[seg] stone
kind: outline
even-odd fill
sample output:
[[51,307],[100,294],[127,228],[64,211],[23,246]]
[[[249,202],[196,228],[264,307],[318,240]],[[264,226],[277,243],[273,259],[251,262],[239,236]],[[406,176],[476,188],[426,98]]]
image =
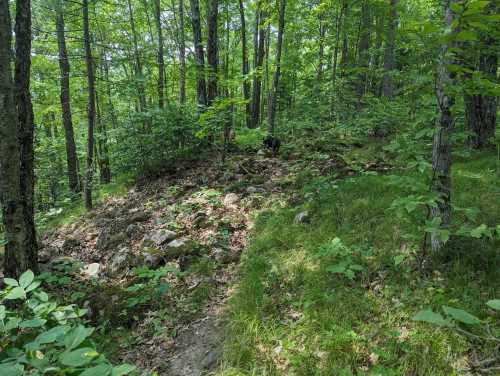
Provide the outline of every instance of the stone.
[[212,258],[217,262],[220,264],[228,264],[237,261],[237,258],[231,251],[220,248],[214,248],[212,251]]
[[125,231],[128,237],[131,238],[135,237],[135,236],[141,232],[141,227],[138,225],[134,223],[129,225],[128,225]]
[[82,270],[82,274],[83,274],[87,277],[91,278],[96,277],[98,276],[101,268],[101,265],[98,263],[92,263],[84,266],[84,267]]
[[230,208],[234,208],[238,205],[236,205],[239,201],[240,200],[238,195],[234,193],[229,193],[224,197],[223,202],[224,206]]
[[177,234],[173,231],[162,229],[161,229],[148,236],[145,236],[143,240],[143,246],[153,245],[157,247],[159,247],[165,244],[170,241],[174,240],[177,236]]
[[195,244],[192,240],[186,237],[182,237],[172,241],[166,245],[165,250],[165,257],[170,260],[170,259],[174,259],[184,254],[188,254],[193,252]]
[[124,242],[127,238],[127,234],[124,232],[112,233],[110,229],[106,228],[99,233],[96,243],[96,247],[101,250],[105,250],[117,247],[119,245]]
[[304,211],[296,215],[294,221],[296,224],[300,224],[309,223],[310,221],[310,216],[308,211]]
[[132,252],[129,248],[124,247],[117,252],[111,259],[108,267],[108,271],[111,276],[117,276],[134,266],[134,262]]
[[147,267],[150,269],[157,269],[157,268],[165,263],[165,260],[163,256],[163,252],[159,250],[150,248],[146,248],[148,249],[143,250],[141,255],[142,261],[142,265]]
[[59,255],[59,251],[58,249],[54,247],[49,246],[43,248],[39,250],[38,255],[38,262],[41,263],[48,263],[52,258],[57,256]]
[[81,241],[79,239],[72,237],[67,237],[64,241],[62,247],[63,251],[67,252],[71,251],[75,248],[79,247],[81,245]]
[[151,217],[151,214],[143,211],[144,212],[138,212],[134,213],[133,212],[131,216],[125,218],[125,220],[124,220],[127,225],[140,222],[144,222],[148,221]]
[[192,218],[192,225],[195,227],[200,227],[208,220],[208,216],[205,212],[201,211],[195,213]]

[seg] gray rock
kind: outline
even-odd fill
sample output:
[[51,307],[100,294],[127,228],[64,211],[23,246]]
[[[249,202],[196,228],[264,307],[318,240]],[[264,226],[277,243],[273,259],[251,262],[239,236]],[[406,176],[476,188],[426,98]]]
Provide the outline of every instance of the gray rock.
[[98,263],[92,263],[84,266],[84,268],[82,269],[82,273],[83,275],[89,278],[96,277],[98,276],[101,268],[101,265]]
[[165,244],[170,241],[174,240],[177,236],[178,235],[174,232],[169,230],[161,229],[148,236],[145,236],[143,240],[143,246],[154,246],[159,247]]
[[134,237],[141,232],[141,227],[138,225],[134,223],[129,225],[128,225],[125,232],[129,238],[133,238]]
[[192,223],[194,227],[200,227],[208,220],[208,216],[205,212],[201,211],[195,213],[192,218]]
[[294,220],[294,221],[296,224],[300,224],[309,223],[311,218],[308,211],[304,211],[298,214],[297,214]]
[[115,248],[127,240],[127,234],[124,232],[113,233],[110,229],[104,228],[98,236],[96,243],[96,247],[101,250],[105,250]]
[[126,218],[125,219],[124,221],[127,225],[135,223],[148,221],[151,217],[151,214],[143,211],[144,212],[140,212],[132,213],[132,215]]
[[81,240],[73,237],[67,237],[64,241],[62,247],[63,251],[67,252],[72,250],[75,248],[79,247],[81,244]]
[[45,247],[38,251],[38,259],[39,263],[47,263],[53,258],[58,256],[59,255],[59,251],[57,248],[49,246],[50,247]]
[[108,267],[108,271],[111,276],[117,276],[121,274],[132,267],[136,265],[134,263],[135,261],[131,249],[125,247],[119,250],[111,259]]
[[182,237],[172,241],[166,245],[165,250],[165,257],[170,260],[170,259],[174,259],[182,255],[193,253],[195,246],[194,242],[190,239],[186,237]]
[[232,208],[236,207],[236,205],[239,201],[240,200],[238,195],[234,193],[228,193],[224,198],[223,203],[225,207]]
[[156,269],[165,263],[165,259],[164,256],[163,251],[157,249],[151,248],[147,248],[142,251],[141,258],[141,262],[142,266],[145,266],[151,269]]
[[220,264],[228,264],[237,261],[237,256],[230,251],[225,249],[219,248],[215,248],[212,252],[212,258],[217,262]]

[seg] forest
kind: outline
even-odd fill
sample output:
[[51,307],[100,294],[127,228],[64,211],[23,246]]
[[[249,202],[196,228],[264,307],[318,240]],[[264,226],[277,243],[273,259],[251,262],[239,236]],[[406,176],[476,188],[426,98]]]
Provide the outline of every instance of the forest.
[[199,376],[500,375],[500,132],[498,124],[500,32],[500,2],[491,0],[0,0],[0,376]]

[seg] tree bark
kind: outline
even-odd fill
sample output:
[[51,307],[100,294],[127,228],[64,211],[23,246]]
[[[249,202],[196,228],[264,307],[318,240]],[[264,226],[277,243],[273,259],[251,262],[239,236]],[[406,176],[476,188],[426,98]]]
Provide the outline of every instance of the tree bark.
[[341,6],[340,14],[338,16],[336,22],[336,37],[334,50],[333,54],[332,79],[332,83],[335,84],[337,76],[338,60],[339,49],[340,43],[340,37],[341,31],[343,27],[343,21],[345,13],[347,9],[347,2],[344,1]]
[[158,37],[158,50],[157,54],[158,70],[158,81],[157,85],[158,95],[158,104],[160,108],[164,108],[165,98],[164,100],[165,92],[164,88],[165,84],[165,74],[164,51],[164,45],[162,29],[161,22],[161,9],[160,0],[154,0],[155,10],[155,18]]
[[[26,213],[24,202],[25,196],[21,189],[21,180],[23,174],[21,170],[21,160],[22,152],[20,143],[19,122],[17,111],[16,100],[14,96],[14,83],[12,77],[12,55],[11,51],[12,37],[11,21],[8,0],[0,0],[0,156],[1,160],[0,167],[0,199],[2,206],[2,217],[6,241],[5,248],[4,273],[6,277],[18,278],[23,272],[29,269],[38,272],[36,242],[34,242],[32,230],[27,227]],[[19,25],[16,20],[16,38],[31,37],[30,20],[21,20]],[[29,47],[30,41],[16,41],[17,46],[22,49]],[[18,4],[18,11],[26,10],[26,5],[29,7],[29,1],[28,4]],[[27,14],[18,16],[31,18],[29,9]],[[21,55],[21,51],[17,51],[17,56]],[[22,35],[17,34],[20,30]]]
[[205,107],[207,104],[207,91],[205,78],[204,65],[205,67],[204,49],[202,41],[202,36],[199,1],[197,0],[190,0],[191,8],[191,16],[193,32],[193,40],[195,48],[196,77],[197,81],[197,102],[200,107]]
[[34,167],[34,117],[30,91],[31,47],[32,32],[31,31],[31,4],[30,0],[16,0],[16,7],[15,40],[16,48],[15,73],[14,77],[15,89],[15,96],[17,111],[19,132],[21,173],[20,180],[20,189],[23,200],[24,224],[27,235],[26,243],[25,247],[31,264],[34,268],[33,272],[38,272],[37,261],[37,245],[36,232],[34,220],[34,188],[35,184]]
[[268,109],[268,118],[269,128],[268,132],[270,135],[274,135],[275,123],[275,119],[277,103],[279,81],[281,72],[281,57],[282,53],[283,37],[285,26],[285,20],[286,0],[280,0],[279,5],[279,24],[277,45],[275,61],[276,68],[273,77],[273,81],[271,94]]
[[321,82],[323,76],[324,54],[324,46],[326,31],[327,30],[326,25],[322,19],[320,19],[319,28],[319,44],[318,61],[318,65],[316,77],[317,82],[318,86]]
[[250,82],[248,81],[249,67],[246,32],[246,28],[245,11],[243,0],[239,0],[239,8],[241,27],[242,56],[242,64],[243,86],[243,93],[245,101],[245,119],[247,127],[250,127],[251,123],[251,119],[250,86]]
[[218,89],[217,88],[218,58],[218,0],[207,0],[207,23],[208,27],[207,50],[207,61],[209,66],[208,81],[207,103],[210,107],[216,98]]
[[62,113],[62,118],[65,136],[66,155],[68,180],[70,191],[75,194],[81,191],[80,179],[78,175],[78,160],[72,120],[70,92],[70,66],[67,53],[65,33],[65,26],[62,5],[57,7],[56,23],[58,46],[59,63],[60,73],[60,98]]
[[128,4],[129,18],[133,41],[134,52],[136,81],[138,94],[139,104],[139,112],[145,112],[147,108],[147,104],[144,87],[143,80],[144,79],[141,59],[139,51],[137,34],[136,32],[133,8],[130,0],[128,0]]
[[92,55],[89,23],[88,0],[83,0],[83,4],[82,8],[83,12],[83,27],[84,39],[85,59],[87,72],[88,90],[88,101],[87,116],[88,120],[87,147],[87,161],[85,187],[85,205],[87,210],[91,210],[93,206],[92,197],[93,174],[94,160],[94,134],[96,115],[95,90],[95,75]]
[[256,31],[258,35],[257,42],[257,50],[254,51],[255,59],[253,86],[252,101],[252,107],[251,128],[256,128],[259,126],[261,95],[262,66],[263,64],[265,52],[265,44],[266,32],[265,21],[266,17],[264,11],[260,9],[260,3],[257,11],[259,14],[258,19],[259,23]]
[[387,34],[387,40],[385,48],[384,57],[384,73],[382,85],[382,92],[383,96],[387,97],[391,97],[394,95],[394,91],[393,72],[395,68],[395,59],[396,37],[397,30],[398,24],[398,11],[397,13],[398,0],[390,0],[390,11],[389,26]]
[[180,52],[179,50],[180,64],[180,76],[179,99],[180,103],[183,104],[186,102],[186,70],[185,47],[185,38],[184,15],[184,0],[179,0],[179,16],[180,22],[179,20],[180,36],[179,46]]
[[358,98],[362,98],[366,91],[367,78],[368,74],[367,73],[369,66],[369,53],[371,38],[371,21],[370,10],[368,0],[364,0],[362,5],[361,22],[360,39],[358,49],[358,67],[360,70],[358,77],[358,81],[356,90],[357,92]]
[[[454,128],[455,120],[452,112],[452,108],[455,102],[455,98],[449,92],[450,88],[454,85],[455,81],[454,75],[448,71],[448,66],[453,64],[454,60],[450,55],[450,49],[454,46],[447,44],[450,42],[443,42],[440,53],[440,60],[438,64],[437,81],[437,98],[440,115],[436,123],[436,130],[433,142],[433,152],[432,156],[434,176],[432,184],[432,189],[438,199],[435,205],[431,207],[431,219],[440,221],[440,228],[444,230],[448,229],[450,225],[451,215],[451,182],[452,154],[451,135]],[[445,14],[444,21],[446,28],[451,28],[454,17],[450,4],[458,0],[443,0]],[[441,249],[443,245],[442,237],[434,233],[431,236],[431,246],[433,251],[437,251]]]

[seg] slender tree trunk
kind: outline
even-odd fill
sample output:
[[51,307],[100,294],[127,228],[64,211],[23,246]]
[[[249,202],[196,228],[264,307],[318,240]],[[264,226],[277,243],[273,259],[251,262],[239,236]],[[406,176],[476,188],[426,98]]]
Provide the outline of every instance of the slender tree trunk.
[[317,84],[320,85],[323,76],[324,54],[324,46],[326,31],[327,30],[326,25],[323,20],[320,20],[319,29],[319,42],[318,63],[317,73],[316,76]]
[[218,0],[207,0],[207,21],[208,27],[207,50],[207,61],[209,66],[208,83],[207,103],[210,107],[217,96],[218,53]]
[[160,108],[164,108],[165,98],[164,100],[165,92],[164,86],[165,84],[165,74],[164,51],[164,45],[162,29],[161,22],[161,9],[160,0],[154,0],[155,10],[155,18],[158,37],[158,50],[157,54],[158,70],[158,84],[157,82],[158,90],[158,103]]
[[371,23],[370,10],[368,0],[364,0],[362,5],[360,38],[358,50],[358,66],[360,70],[358,77],[357,87],[356,90],[359,98],[363,97],[366,91],[366,87],[368,74],[369,62],[369,54],[371,34]]
[[257,50],[253,53],[256,55],[254,59],[255,61],[253,85],[252,106],[251,128],[256,128],[259,124],[260,112],[261,98],[262,68],[265,52],[265,46],[266,32],[265,21],[266,17],[264,13],[261,9],[258,9],[259,14],[258,18],[259,24],[256,30],[258,34]]
[[241,27],[242,56],[242,64],[243,86],[243,93],[245,101],[245,119],[247,127],[250,127],[251,123],[251,113],[250,92],[251,88],[248,80],[249,68],[248,53],[247,46],[246,29],[245,10],[243,0],[239,0],[239,7]]
[[20,144],[20,162],[21,166],[20,187],[23,200],[24,222],[27,236],[25,245],[27,250],[31,265],[33,265],[34,272],[38,272],[37,263],[37,245],[36,232],[34,220],[34,188],[35,184],[34,167],[34,117],[30,91],[31,47],[32,32],[31,31],[31,4],[30,0],[16,0],[15,45],[16,53],[14,83],[15,83],[15,97],[17,110],[19,131],[18,135]]
[[136,81],[138,93],[139,105],[139,112],[145,112],[147,108],[147,104],[143,80],[144,78],[141,59],[139,51],[137,33],[136,34],[134,15],[131,0],[128,0],[128,4],[129,18],[133,41],[134,53]]
[[191,16],[193,32],[193,40],[195,48],[196,75],[197,83],[197,101],[199,106],[204,107],[207,105],[207,91],[205,78],[204,65],[205,67],[204,49],[202,41],[202,35],[199,0],[190,0],[191,8]]
[[343,26],[343,20],[345,12],[347,7],[347,2],[342,2],[341,9],[336,21],[336,34],[335,45],[333,54],[332,77],[332,83],[335,84],[337,76],[338,60],[339,49],[340,43],[340,38],[341,30]]
[[68,181],[70,190],[75,194],[81,192],[80,180],[78,174],[78,161],[72,120],[70,92],[70,66],[67,53],[65,34],[65,26],[62,6],[57,7],[56,24],[58,44],[59,63],[60,73],[60,99],[62,111],[62,119],[64,128],[65,138]]
[[285,26],[285,20],[286,0],[280,0],[279,5],[279,24],[277,45],[275,61],[275,71],[273,77],[273,82],[271,94],[268,109],[268,117],[269,129],[268,131],[270,135],[274,135],[276,109],[277,105],[278,91],[279,82],[281,71],[281,57],[282,53],[283,37]]
[[92,197],[93,175],[94,161],[94,134],[96,115],[95,90],[95,76],[94,69],[91,46],[91,41],[89,23],[89,19],[88,0],[83,0],[83,22],[84,44],[88,86],[88,102],[87,115],[88,119],[87,162],[86,169],[85,192],[85,205],[87,210],[91,210],[93,206]]
[[[34,272],[38,271],[36,242],[32,245],[33,239],[32,230],[25,225],[31,221],[26,219],[26,210],[24,204],[25,196],[21,189],[24,184],[20,184],[22,178],[21,163],[22,152],[20,143],[19,122],[14,94],[14,83],[12,77],[12,55],[11,51],[12,37],[11,21],[8,0],[0,0],[0,158],[2,162],[0,166],[0,199],[2,206],[2,216],[6,243],[5,248],[4,273],[6,277],[18,278],[25,271],[31,268]],[[16,38],[24,38],[31,35],[30,23],[25,20],[18,25],[16,19]],[[23,49],[30,46],[25,46],[26,41],[16,41],[17,47]],[[24,11],[26,4],[18,4],[18,11]],[[27,13],[19,17],[30,17],[30,11]],[[21,51],[17,51],[19,57]]]
[[[96,113],[98,136],[97,141],[98,157],[100,176],[100,182],[103,184],[109,184],[111,181],[111,172],[109,156],[108,139],[108,135],[106,122],[103,119],[101,109],[101,103],[100,99],[102,96],[98,94],[100,90],[97,87],[96,92]],[[102,62],[103,58],[103,53],[101,59],[100,69],[101,77],[104,75]]]
[[179,100],[182,105],[186,102],[186,74],[185,43],[185,38],[184,15],[184,0],[179,0],[179,16],[180,22],[179,20],[180,36],[179,46],[180,54],[179,52],[180,62],[180,77]]
[[384,73],[382,87],[382,94],[387,97],[391,97],[394,95],[394,91],[393,72],[395,68],[395,59],[396,37],[397,30],[398,24],[398,11],[397,13],[398,0],[390,0],[390,9],[389,28],[387,34],[387,40],[385,48],[384,59]]
[[[439,220],[441,229],[445,230],[449,228],[451,217],[451,182],[452,154],[451,135],[454,128],[455,121],[452,111],[455,101],[454,97],[449,93],[450,89],[455,83],[455,79],[454,74],[449,72],[447,67],[453,63],[454,59],[450,57],[450,49],[454,46],[445,41],[441,47],[437,76],[437,99],[440,112],[440,116],[436,123],[436,130],[433,142],[433,155],[432,153],[434,175],[432,188],[438,198],[436,205],[431,207],[431,218],[434,220]],[[458,0],[443,0],[445,11],[445,27],[451,29],[454,15],[450,5]],[[431,244],[433,251],[438,251],[443,245],[442,238],[437,234],[432,234],[431,239]]]

